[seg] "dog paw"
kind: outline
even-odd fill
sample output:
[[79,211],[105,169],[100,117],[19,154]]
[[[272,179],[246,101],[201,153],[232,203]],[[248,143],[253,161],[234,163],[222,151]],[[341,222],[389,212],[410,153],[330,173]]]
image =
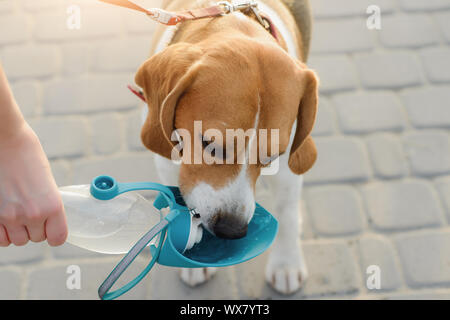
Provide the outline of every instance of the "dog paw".
[[292,294],[299,290],[303,284],[306,280],[307,276],[307,271],[305,266],[291,266],[287,265],[281,266],[272,266],[269,264],[266,269],[266,280],[273,289],[278,292],[282,294],[287,295]]
[[209,280],[216,272],[216,268],[183,268],[181,269],[180,270],[180,277],[183,282],[188,285],[192,287],[194,287],[203,283]]

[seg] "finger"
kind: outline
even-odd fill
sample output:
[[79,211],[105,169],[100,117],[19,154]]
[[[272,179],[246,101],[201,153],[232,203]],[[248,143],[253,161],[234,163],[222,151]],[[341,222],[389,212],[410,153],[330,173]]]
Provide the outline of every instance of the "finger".
[[26,225],[26,228],[28,232],[29,238],[32,242],[41,242],[45,240],[45,231],[44,222],[40,223],[30,224]]
[[29,240],[29,237],[27,231],[24,226],[14,225],[7,225],[6,228],[8,237],[11,242],[12,243],[17,246],[22,246],[26,244]]
[[0,224],[0,247],[6,247],[10,245],[10,241],[8,237],[7,232],[4,226]]
[[52,216],[48,218],[45,224],[45,234],[48,242],[50,246],[58,246],[63,244],[67,238],[68,233],[66,220],[65,215],[63,212]]

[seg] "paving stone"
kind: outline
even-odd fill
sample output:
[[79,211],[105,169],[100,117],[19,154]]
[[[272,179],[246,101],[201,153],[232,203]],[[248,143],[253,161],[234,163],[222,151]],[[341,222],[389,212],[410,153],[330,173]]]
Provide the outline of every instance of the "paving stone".
[[25,246],[21,246],[19,247],[11,245],[5,248],[1,248],[0,253],[0,265],[17,264],[28,264],[34,262],[39,261],[43,258],[45,245],[41,243],[39,244],[34,243],[30,243]]
[[70,29],[67,25],[67,14],[65,10],[46,12],[40,12],[35,15],[35,24],[34,29],[36,38],[41,41],[61,41],[106,37],[118,35],[121,29],[121,21],[120,14],[112,8],[105,8],[101,10],[82,10],[81,13],[80,29]]
[[450,172],[450,141],[448,133],[444,132],[415,132],[404,135],[404,147],[409,158],[412,171],[414,174],[422,176],[431,176]]
[[450,11],[445,11],[443,12],[437,13],[435,14],[435,18],[445,39],[450,43]]
[[450,48],[433,48],[425,50],[421,53],[421,57],[426,71],[426,73],[431,82],[436,83],[441,83],[450,82]]
[[350,58],[344,55],[332,55],[330,56],[312,56],[309,62],[309,66],[315,70],[320,76],[320,87],[319,89],[321,93],[332,93],[337,91],[354,89],[357,85],[357,80],[354,66]]
[[363,53],[355,55],[355,61],[358,68],[362,83],[366,88],[373,89],[381,89],[390,88],[394,89],[422,84],[422,76],[420,71],[420,67],[413,53],[409,52],[391,52],[389,53]]
[[5,0],[1,0],[0,3],[0,13],[4,14],[9,13],[13,10],[14,4],[12,1]]
[[163,300],[172,299],[177,300],[181,299],[198,300],[210,299],[221,300],[237,299],[237,291],[234,277],[233,267],[224,268],[220,268],[214,276],[207,282],[196,288],[192,288],[183,283],[179,277],[179,268],[171,268],[158,265],[151,271],[150,290],[150,299],[155,300]]
[[370,183],[362,188],[367,211],[370,219],[370,222],[376,230],[385,231],[397,231],[418,228],[433,227],[437,227],[443,224],[443,219],[441,209],[438,204],[437,197],[430,185],[420,180],[410,180],[406,181],[382,182]]
[[[48,267],[39,267],[34,270],[28,275],[27,284],[27,294],[26,299],[37,300],[77,300],[81,299],[98,300],[97,289],[120,260],[119,255],[117,261],[109,262],[102,262],[102,258],[98,262],[76,263],[60,263],[56,266]],[[135,277],[144,269],[146,265],[142,259],[136,259],[129,267],[113,288],[117,288],[124,285]],[[148,278],[146,278],[130,291],[118,299],[145,299],[147,296]],[[68,289],[67,284],[68,278],[74,275],[73,273],[68,273],[68,267],[72,265],[77,265],[80,269],[81,289]]]
[[398,237],[396,241],[399,254],[402,264],[406,281],[410,287],[419,287],[437,285],[450,285],[450,268],[447,267],[450,265],[450,233],[442,231],[428,231],[424,232],[402,235]]
[[382,22],[382,28],[380,31],[380,40],[383,45],[390,48],[407,47],[419,47],[436,44],[440,39],[439,33],[433,21],[430,16],[423,14],[417,15],[413,15],[396,15],[383,17]]
[[311,50],[312,53],[332,53],[351,52],[366,51],[371,50],[374,46],[374,36],[368,28],[366,28],[366,20],[358,18],[354,19],[347,19],[331,20],[319,20],[315,23],[313,31],[313,40]]
[[75,246],[67,242],[61,246],[55,247],[51,247],[51,251],[53,256],[58,259],[68,259],[89,258],[95,257],[99,258],[102,257],[106,257],[105,256],[99,253],[94,252]]
[[450,8],[450,4],[448,1],[444,0],[430,0],[426,1],[416,0],[399,0],[400,4],[402,8],[408,11],[424,11],[431,10],[429,11],[436,10],[446,9]]
[[75,157],[84,155],[87,147],[87,127],[84,121],[80,119],[67,118],[65,119],[44,119],[31,121],[30,123],[40,140],[48,158],[71,157]]
[[317,299],[323,297],[335,297],[341,295],[349,295],[357,293],[359,291],[361,279],[358,266],[349,245],[342,241],[317,241],[303,241],[303,248],[305,255],[305,260],[308,266],[308,277],[303,286],[297,293],[288,296],[279,294],[269,287],[264,280],[265,265],[268,255],[264,254],[244,264],[235,266],[238,286],[240,294],[240,299],[284,299],[295,300],[308,298]]
[[48,45],[20,45],[18,46],[8,46],[3,50],[3,54],[1,56],[5,72],[9,79],[14,79],[38,77],[47,77],[55,74],[59,70],[60,52],[56,46]]
[[86,76],[57,80],[49,82],[44,88],[44,113],[53,115],[64,114],[71,114],[95,112],[130,109],[136,106],[138,102],[136,98],[127,88],[127,84],[132,83],[133,74],[121,74]]
[[[121,136],[123,136],[121,127],[122,119],[118,114],[100,114],[94,116],[90,118],[90,125],[93,138],[93,144],[94,152],[100,154],[110,154],[119,152],[121,148],[122,142]],[[112,131],[111,128],[116,128]]]
[[141,131],[143,124],[143,120],[142,109],[148,106],[142,106],[142,107],[131,113],[126,117],[126,121],[127,129],[126,127],[127,135],[127,142],[129,149],[134,150],[141,151],[146,150],[141,140]]
[[315,139],[318,151],[318,157],[316,162],[312,169],[305,175],[305,183],[328,183],[335,182],[366,181],[370,175],[369,161],[363,144],[359,139],[353,138],[332,137],[328,138],[319,137]]
[[136,72],[141,64],[149,58],[150,42],[148,37],[130,37],[125,40],[119,39],[100,42],[94,47],[92,61],[92,66],[95,71],[125,71]]
[[305,194],[305,197],[309,214],[314,229],[319,236],[333,236],[357,234],[363,231],[364,225],[364,220],[362,215],[363,207],[357,193],[354,188],[347,186],[326,186],[310,188]]
[[111,157],[111,156],[106,159],[86,160],[80,160],[73,163],[73,170],[76,174],[71,184],[85,184],[90,182],[95,177],[103,174],[112,176],[119,181],[126,182],[130,182],[149,181],[156,182],[159,180],[154,166],[153,155],[149,152],[142,152],[144,153],[126,155]]
[[90,53],[92,50],[92,45],[85,43],[68,43],[61,46],[62,50],[62,70],[65,75],[72,76],[88,73],[91,65],[91,58]]
[[69,180],[70,170],[69,165],[65,162],[60,160],[58,161],[51,161],[50,163],[53,176],[58,186],[65,186],[67,185]]
[[20,273],[16,271],[5,269],[6,270],[0,269],[0,282],[1,286],[0,295],[0,300],[16,300],[20,298],[21,277]]
[[450,127],[450,86],[439,86],[437,87],[428,87],[417,89],[409,89],[404,91],[401,95],[403,100],[411,122],[415,127],[419,128]]
[[21,81],[23,82],[18,82],[11,86],[15,99],[17,102],[23,115],[27,118],[30,118],[37,115],[39,109],[40,109],[41,90],[40,83],[33,81]]
[[[366,11],[369,6],[374,4],[373,1],[367,0],[342,0],[338,2],[331,0],[315,0],[312,6],[315,18],[343,17],[350,16],[367,16]],[[380,7],[382,13],[389,13],[395,8],[395,4],[391,1],[386,0],[376,1],[376,5]]]
[[443,203],[447,213],[447,218],[449,222],[450,220],[450,176],[440,178],[436,181],[436,185],[440,194]]
[[29,20],[26,15],[16,14],[4,16],[0,21],[0,45],[13,44],[20,43],[30,39],[31,35],[31,24]]
[[318,112],[312,135],[315,136],[321,136],[330,135],[336,132],[335,116],[332,108],[328,99],[324,97],[319,97],[319,103]]
[[42,0],[38,1],[32,0],[21,0],[20,3],[23,8],[28,11],[32,11],[32,12],[45,10],[52,9],[60,8],[62,4],[61,0]]
[[388,295],[387,299],[392,300],[450,300],[450,293],[448,292],[442,292],[435,290],[438,292],[416,292],[404,293]]
[[402,285],[402,277],[396,261],[396,253],[390,242],[384,237],[377,235],[370,234],[364,236],[358,240],[358,249],[361,260],[361,264],[362,278],[367,280],[367,278],[371,275],[367,273],[369,266],[375,266],[379,267],[380,273],[380,289],[367,288],[369,293],[378,293],[380,292],[394,290],[398,288]]
[[303,247],[307,264],[315,267],[309,268],[309,276],[304,286],[297,296],[316,297],[340,294],[352,294],[359,290],[361,280],[359,276],[358,269],[355,258],[349,247],[345,242],[337,241],[305,242]]
[[384,130],[390,130],[399,131],[403,129],[405,125],[405,117],[399,100],[392,92],[377,92],[359,93],[347,93],[336,95],[333,98],[341,128],[346,133],[363,133]]
[[367,138],[367,145],[376,176],[383,178],[399,178],[407,175],[409,171],[408,166],[408,160],[405,153],[400,139],[396,135],[384,133],[373,135]]

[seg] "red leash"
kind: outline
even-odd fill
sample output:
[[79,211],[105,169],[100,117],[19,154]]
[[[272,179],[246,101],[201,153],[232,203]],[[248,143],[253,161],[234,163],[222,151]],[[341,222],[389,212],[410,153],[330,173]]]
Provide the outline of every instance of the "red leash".
[[130,1],[126,0],[100,0],[100,1],[120,6],[145,13],[150,17],[160,23],[171,26],[187,20],[195,20],[204,18],[208,18],[220,16],[227,13],[227,6],[219,4],[211,7],[195,9],[177,12],[172,12],[164,10],[158,8],[146,9]]

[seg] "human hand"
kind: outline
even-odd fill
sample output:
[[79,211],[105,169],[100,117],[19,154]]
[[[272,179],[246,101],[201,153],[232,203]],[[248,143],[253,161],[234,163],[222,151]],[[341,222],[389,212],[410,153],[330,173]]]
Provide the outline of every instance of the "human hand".
[[25,245],[30,240],[34,242],[40,242],[46,239],[51,246],[57,246],[63,244],[67,237],[67,223],[61,198],[56,184],[52,175],[49,163],[37,136],[28,124],[24,121],[11,135],[0,135],[0,246],[8,246],[12,243],[18,246]]

